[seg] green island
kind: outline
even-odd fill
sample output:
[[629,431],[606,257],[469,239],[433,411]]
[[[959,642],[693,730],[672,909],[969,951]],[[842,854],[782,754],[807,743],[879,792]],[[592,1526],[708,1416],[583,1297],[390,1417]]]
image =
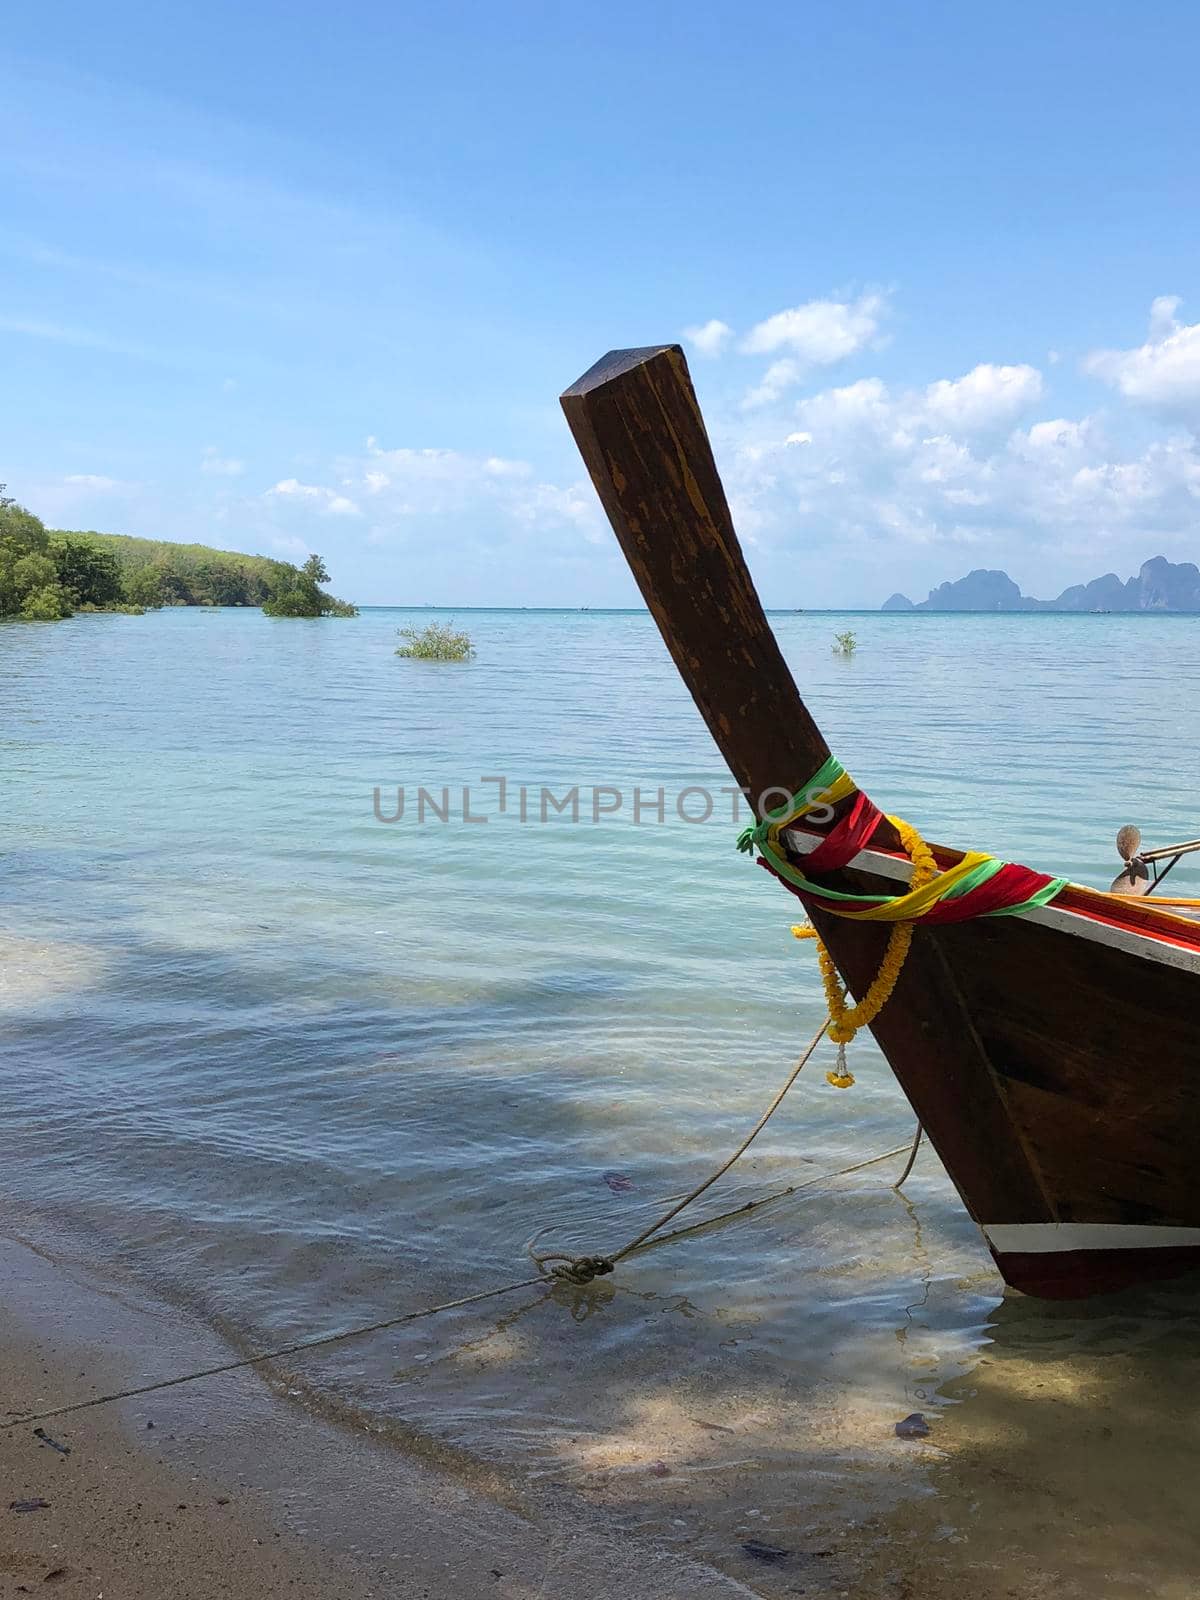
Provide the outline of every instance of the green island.
[[0,618],[54,622],[81,612],[114,612],[137,615],[163,606],[260,606],[266,615],[277,617],[356,616],[357,608],[322,589],[330,577],[320,556],[311,554],[302,566],[272,558],[162,540],[95,532],[48,530],[41,519],[7,495],[0,484]]

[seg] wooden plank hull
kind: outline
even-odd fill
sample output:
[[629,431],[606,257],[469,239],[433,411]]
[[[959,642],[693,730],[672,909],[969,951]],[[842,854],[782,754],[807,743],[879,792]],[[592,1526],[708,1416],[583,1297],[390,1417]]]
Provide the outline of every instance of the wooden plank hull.
[[[1009,1284],[1036,1295],[1074,1298],[1178,1274],[1200,1265],[1200,1192],[1192,1173],[1200,1129],[1200,928],[1138,899],[1118,898],[1071,886],[1050,907],[1025,915],[918,929],[898,984],[871,1029]],[[608,355],[563,396],[564,410],[623,550],[674,659],[739,784],[771,805],[801,789],[830,753],[778,651],[744,564],[681,350],[668,346]],[[862,994],[877,972],[888,934],[885,925],[848,921],[814,908],[812,918],[852,993]],[[835,889],[894,892],[909,870],[889,823],[844,870],[822,880]],[[819,829],[791,831],[788,848],[798,861],[819,841]],[[962,852],[934,847],[941,868],[956,863]]]
[[[1043,1297],[1078,1297],[1178,1274],[1200,1264],[1200,1191],[1193,1168],[1200,1130],[1200,951],[1159,941],[1145,932],[1096,923],[1048,907],[1045,921],[1008,917],[919,930],[902,981],[872,1030],[1009,1285]],[[874,936],[865,950],[839,936],[830,928],[840,969],[859,993],[876,970],[884,936],[880,929],[854,928]],[[883,875],[857,869],[846,877],[860,887],[877,886]]]
[[[1072,887],[1053,905],[1022,916],[919,929],[914,944],[926,974],[915,983],[908,969],[873,1031],[1009,1285],[1046,1298],[1078,1297],[1178,1275],[1200,1265],[1200,1190],[1194,1168],[1200,1145],[1200,926],[1133,902]],[[910,873],[897,853],[867,850],[844,876],[859,887],[901,887]],[[793,829],[788,841],[799,861],[819,836]],[[838,957],[852,986],[857,965],[853,952]],[[868,982],[875,954],[860,969]]]
[[1038,1199],[995,1190],[992,1156],[981,1172],[976,1140],[968,1141],[961,1124],[973,1116],[974,1092],[942,1109],[935,1070],[912,1071],[907,1055],[892,1062],[900,1082],[924,1121],[938,1102],[936,1146],[1008,1283],[1027,1292],[1050,1297],[1085,1295],[1179,1273],[1200,1262],[1200,1194],[1192,1162],[1200,1143],[1200,1027],[1196,974],[1056,929],[1005,919],[923,931],[921,937],[936,944],[970,1019],[983,1069],[995,1084],[1008,1128],[999,1135],[1020,1144],[1042,1192]]
[[1008,1285],[1030,1295],[1046,1299],[1082,1299],[1132,1288],[1142,1284],[1179,1277],[1200,1269],[1200,1246],[1177,1246],[1134,1248],[1063,1250],[1048,1253],[992,1250],[997,1266]]

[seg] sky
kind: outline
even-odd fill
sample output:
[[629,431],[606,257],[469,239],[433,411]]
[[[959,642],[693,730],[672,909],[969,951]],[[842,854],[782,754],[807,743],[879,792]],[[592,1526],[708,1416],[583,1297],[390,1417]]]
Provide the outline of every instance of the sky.
[[0,482],[51,525],[201,542],[295,559],[321,552],[337,593],[363,604],[631,605],[639,601],[561,418],[556,396],[609,348],[679,341],[685,347],[749,562],[768,606],[873,606],[982,567],[1001,567],[1040,599],[1111,569],[1126,578],[1150,555],[1200,560],[1200,97],[1195,86],[1200,10],[1189,4],[775,4],[608,0],[600,7],[513,0],[500,4],[175,0],[45,0],[6,11],[0,58]]

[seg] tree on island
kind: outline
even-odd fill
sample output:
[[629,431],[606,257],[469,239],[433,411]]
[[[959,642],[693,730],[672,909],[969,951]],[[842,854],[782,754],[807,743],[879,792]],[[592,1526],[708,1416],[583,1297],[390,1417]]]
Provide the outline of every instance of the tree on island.
[[166,606],[262,606],[271,616],[357,616],[356,608],[336,599],[320,587],[329,577],[321,557],[312,555],[301,569],[277,559],[160,540],[97,533],[48,530],[37,516],[8,496],[0,483],[0,617],[49,622],[69,618],[75,611],[140,613],[144,608]]
[[273,617],[290,617],[313,618],[325,616],[357,616],[357,607],[337,599],[320,588],[320,584],[329,581],[329,574],[321,557],[312,553],[297,574],[293,586],[274,595],[263,604],[263,614]]
[[60,583],[50,544],[50,537],[41,520],[5,493],[6,485],[0,484],[0,617],[16,616],[33,621],[54,621],[70,616],[72,608],[70,598]]
[[74,608],[101,608],[124,602],[127,598],[120,562],[113,553],[82,537],[61,534],[52,537],[50,547],[58,582],[68,594]]

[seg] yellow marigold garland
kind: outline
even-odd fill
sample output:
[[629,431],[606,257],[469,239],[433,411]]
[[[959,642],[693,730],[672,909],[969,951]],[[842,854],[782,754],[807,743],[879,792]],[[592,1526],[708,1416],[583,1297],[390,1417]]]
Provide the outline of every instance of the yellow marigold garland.
[[[873,1022],[893,992],[911,945],[915,925],[911,920],[892,925],[884,955],[877,973],[862,999],[852,1007],[846,1006],[847,991],[840,979],[830,953],[814,928],[806,925],[793,926],[791,932],[799,939],[815,939],[830,1020],[829,1037],[838,1047],[837,1068],[826,1073],[826,1081],[835,1088],[850,1088],[855,1081],[846,1064],[845,1049],[860,1029]],[[889,817],[913,865],[912,888],[921,888],[937,876],[938,869],[931,851],[916,829],[902,819]]]

